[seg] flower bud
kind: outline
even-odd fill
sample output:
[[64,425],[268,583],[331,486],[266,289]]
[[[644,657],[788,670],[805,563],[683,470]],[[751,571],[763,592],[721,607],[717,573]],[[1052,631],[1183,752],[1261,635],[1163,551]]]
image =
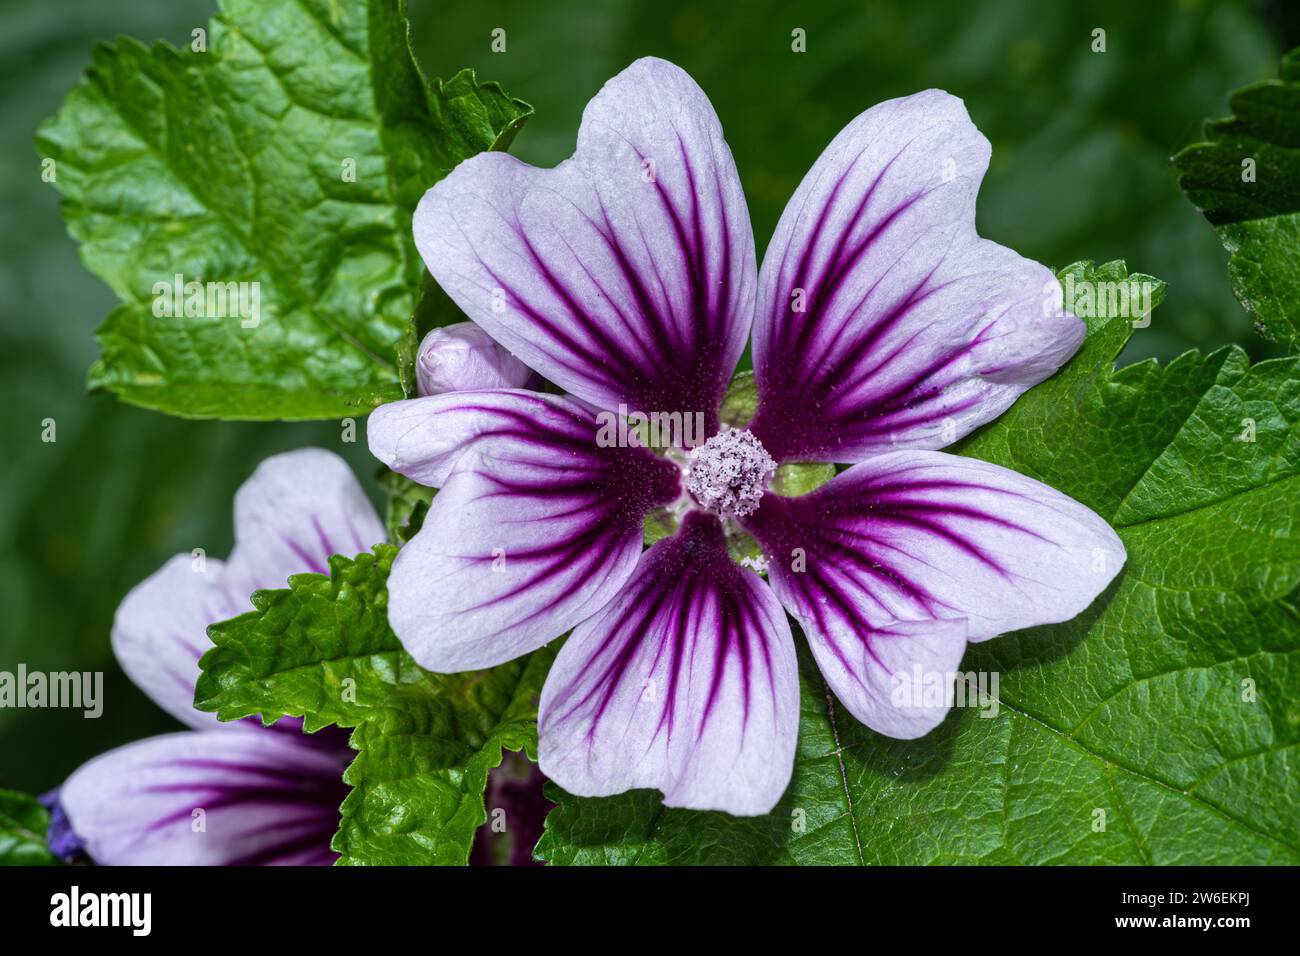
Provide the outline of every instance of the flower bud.
[[532,371],[472,322],[464,322],[431,330],[420,344],[416,360],[418,392],[422,396],[473,389],[514,388],[527,386],[533,376]]

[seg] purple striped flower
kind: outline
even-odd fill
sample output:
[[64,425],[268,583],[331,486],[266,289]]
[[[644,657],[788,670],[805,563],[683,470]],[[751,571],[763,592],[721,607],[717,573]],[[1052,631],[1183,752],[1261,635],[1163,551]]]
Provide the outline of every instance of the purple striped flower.
[[[426,194],[415,216],[415,240],[430,271],[463,310],[504,347],[568,395],[495,388],[383,405],[370,416],[370,449],[394,469],[439,491],[418,535],[398,555],[390,581],[390,623],[417,661],[438,672],[488,667],[524,654],[571,630],[543,690],[539,757],[545,774],[580,796],[657,787],[669,805],[756,815],[772,809],[791,778],[800,697],[789,612],[798,622],[831,689],[856,718],[890,737],[917,738],[940,723],[950,703],[898,692],[912,679],[954,672],[968,642],[1076,616],[1103,590],[1125,561],[1121,542],[1101,518],[1059,492],[1000,467],[937,451],[998,415],[1069,359],[1084,338],[1083,323],[1060,310],[1060,287],[1049,270],[975,234],[975,199],[991,151],[957,98],[936,90],[880,104],[853,120],[828,147],[790,200],[759,270],[741,183],[710,102],[687,74],[667,62],[646,58],[612,79],[586,108],[574,157],[552,170],[536,169],[500,152],[472,157]],[[598,440],[610,412],[651,419],[703,415],[707,441],[694,447],[649,448]],[[719,406],[751,333],[757,409],[751,421],[723,424]],[[804,497],[781,496],[779,464],[828,461],[849,467]],[[642,552],[644,520],[651,514],[673,518],[677,531]],[[732,559],[754,541],[764,552],[767,579]]]
[[332,727],[306,736],[298,719],[283,719],[268,729],[255,719],[224,723],[192,706],[199,659],[208,647],[207,626],[252,609],[249,597],[257,589],[285,587],[288,575],[303,572],[328,573],[329,555],[362,553],[385,538],[383,526],[346,463],[332,452],[306,449],[267,458],[235,497],[235,548],[227,562],[180,553],[129,593],[117,611],[111,640],[119,663],[135,683],[159,705],[193,730],[154,737],[120,747],[85,764],[68,779],[57,797],[67,820],[58,842],[64,853],[82,844],[93,861],[111,865],[330,864],[337,856],[329,847],[347,789],[340,778],[351,757],[344,731]]

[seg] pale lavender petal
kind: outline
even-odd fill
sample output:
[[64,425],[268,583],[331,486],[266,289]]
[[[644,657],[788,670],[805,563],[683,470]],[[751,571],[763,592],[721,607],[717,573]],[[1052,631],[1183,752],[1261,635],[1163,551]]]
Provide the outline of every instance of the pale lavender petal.
[[755,282],[753,239],[741,185],[716,116],[706,96],[686,73],[661,59],[640,59],[611,80],[586,107],[574,157],[552,170],[535,169],[500,151],[483,153],[464,162],[425,195],[414,218],[415,241],[431,273],[465,313],[526,364],[574,395],[613,411],[622,403],[634,411],[703,413],[711,423],[733,367],[743,351],[752,316]]
[[70,777],[59,796],[73,830],[85,841],[86,850],[96,862],[108,865],[227,865],[330,864],[337,857],[328,847],[339,820],[339,808],[349,789],[340,781],[344,767],[335,754],[275,732],[228,733],[216,730],[186,732],[150,738],[121,747],[90,761]]
[[1085,327],[1076,317],[1060,312],[1060,287],[1051,271],[975,234],[976,195],[990,156],[989,144],[971,122],[960,99],[934,89],[873,107],[849,124],[826,149],[793,196],[778,225],[761,270],[753,349],[760,408],[750,428],[778,460],[857,461],[892,448],[941,448],[1005,411],[1022,392],[1054,373],[1081,345]]
[[631,574],[641,551],[644,515],[680,495],[680,471],[671,461],[642,448],[598,446],[598,420],[592,409],[572,399],[518,392],[454,393],[403,403],[404,409],[371,425],[372,449],[378,425],[381,446],[399,453],[380,457],[400,471],[405,449],[424,465],[438,456],[444,432],[453,436],[477,435],[435,497],[418,534],[397,554],[389,580],[389,620],[398,638],[421,665],[437,672],[453,672],[493,666],[528,652],[567,631],[603,606]]
[[807,496],[789,499],[769,493],[745,525],[760,541],[770,560],[769,576],[780,597],[801,619],[807,618],[848,656],[859,653],[852,639],[857,623],[878,628],[900,621],[940,618],[966,618],[969,640],[980,641],[1011,630],[1069,620],[1087,608],[1117,574],[1126,559],[1123,545],[1109,525],[1092,511],[1054,489],[1010,470],[978,460],[929,451],[899,451],[876,456],[851,468]]
[[691,512],[677,536],[658,542],[647,552],[628,586],[599,615],[577,627],[561,650],[544,687],[539,714],[539,759],[543,772],[571,794],[599,797],[637,788],[659,788],[667,806],[753,815],[768,813],[783,795],[792,771],[798,724],[799,687],[793,642],[785,613],[762,579],[731,562],[717,518],[702,512]]
[[484,330],[470,321],[432,329],[424,338],[417,351],[416,368],[419,394],[425,396],[454,391],[525,387],[536,379],[535,373],[493,340]]
[[580,403],[567,399],[558,405],[555,397],[524,390],[499,390],[448,393],[388,403],[376,408],[367,419],[367,437],[371,453],[392,470],[425,486],[441,488],[460,456],[481,439],[523,437],[530,433],[533,421],[539,415],[545,417],[567,407],[581,409]]
[[819,668],[833,692],[855,718],[877,732],[899,739],[917,739],[939,725],[952,707],[953,699],[945,690],[953,685],[966,647],[966,622],[962,619],[936,619],[895,623],[870,629],[860,628],[847,639],[834,641],[819,631],[815,613],[805,625],[810,646]]
[[235,616],[246,609],[220,583],[225,568],[218,559],[182,554],[174,556],[158,571],[131,590],[117,609],[111,636],[115,657],[132,681],[162,708],[191,727],[208,728],[218,726],[215,714],[197,711],[193,706],[195,684],[199,675],[198,660],[211,645],[205,631],[211,623]]
[[354,556],[387,539],[383,525],[348,464],[333,452],[309,448],[277,455],[264,460],[235,495],[235,545],[221,583],[241,609],[251,609],[248,599],[254,590],[285,587],[290,574],[309,572],[328,574],[328,558],[335,554]]

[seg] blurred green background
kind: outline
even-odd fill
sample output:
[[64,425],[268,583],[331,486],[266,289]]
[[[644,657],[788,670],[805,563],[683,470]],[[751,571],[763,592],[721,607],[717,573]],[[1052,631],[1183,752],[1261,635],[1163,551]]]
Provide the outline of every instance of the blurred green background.
[[[1300,5],[1277,2],[1003,2],[713,3],[619,0],[583,4],[409,0],[418,49],[430,76],[470,66],[537,108],[513,150],[529,162],[550,165],[570,155],[582,108],[603,82],[637,56],[655,54],[678,62],[702,84],[722,119],[748,195],[760,255],[788,196],[829,139],[853,116],[880,100],[937,85],[964,98],[975,121],[994,146],[979,208],[981,233],[1048,264],[1120,258],[1171,283],[1168,301],[1130,346],[1127,360],[1237,342],[1257,357],[1269,352],[1228,290],[1225,252],[1178,188],[1168,157],[1198,136],[1202,119],[1225,114],[1230,89],[1275,74],[1279,52],[1300,41]],[[84,372],[97,353],[91,333],[115,302],[108,289],[82,268],[59,215],[57,193],[42,181],[32,133],[85,71],[94,42],[124,34],[182,44],[214,11],[214,0],[6,0],[0,12],[0,216],[0,308],[6,405],[0,527],[0,670],[104,670],[106,707],[101,720],[84,720],[78,712],[0,710],[0,785],[37,792],[52,787],[87,758],[118,744],[177,726],[129,683],[113,661],[108,640],[114,610],[124,594],[174,553],[200,547],[223,557],[231,546],[231,496],[261,458],[276,451],[315,443],[342,452],[375,491],[364,440],[345,446],[339,426],[185,422],[84,393]],[[505,53],[490,52],[490,33],[499,26],[508,32]],[[806,30],[807,53],[791,53],[791,29]],[[1106,29],[1107,51],[1091,53],[1092,30]],[[41,442],[41,422],[57,422],[57,442]]]

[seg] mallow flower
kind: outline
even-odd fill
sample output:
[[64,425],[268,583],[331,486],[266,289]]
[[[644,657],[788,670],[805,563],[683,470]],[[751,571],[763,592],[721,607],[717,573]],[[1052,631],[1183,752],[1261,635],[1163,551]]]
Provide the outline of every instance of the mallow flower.
[[[420,532],[398,553],[389,582],[390,624],[420,664],[443,673],[494,666],[568,633],[539,701],[540,768],[570,793],[593,796],[656,787],[667,805],[757,815],[774,807],[792,775],[800,698],[790,612],[836,698],[859,720],[886,736],[914,739],[940,723],[951,699],[899,691],[957,669],[968,641],[1075,617],[1108,585],[1126,558],[1118,537],[1100,517],[1061,493],[1002,467],[937,451],[997,416],[1062,365],[1082,343],[1083,323],[1060,309],[1060,288],[1051,271],[977,235],[974,206],[991,151],[958,99],[937,89],[878,104],[852,121],[828,146],[791,198],[759,268],[740,180],[710,101],[686,73],[664,60],[642,59],[608,82],[585,110],[574,156],[553,169],[536,169],[502,152],[467,159],[423,196],[414,220],[415,241],[431,273],[468,316],[503,346],[567,395],[498,388],[416,398],[379,407],[369,418],[370,449],[392,468],[438,491]],[[747,341],[751,341],[756,408],[750,421],[723,422],[719,407]],[[779,494],[781,466],[812,461],[847,467],[803,496]],[[703,423],[695,441],[639,442],[644,426],[677,418]],[[672,517],[676,531],[643,551],[643,527],[648,515]],[[764,559],[736,563],[754,541]],[[639,427],[608,430],[611,414]]]
[[235,546],[227,562],[189,552],[177,555],[129,593],[117,610],[112,635],[113,650],[124,671],[153,701],[192,729],[141,740],[100,755],[74,772],[58,793],[51,849],[65,856],[83,847],[92,860],[105,865],[216,865],[331,864],[337,856],[329,847],[347,789],[340,778],[351,757],[345,731],[330,727],[310,736],[301,732],[301,720],[284,718],[268,728],[255,718],[225,723],[192,707],[200,657],[209,646],[207,626],[252,609],[250,594],[259,589],[284,587],[291,573],[327,573],[330,555],[359,553],[386,539],[383,526],[345,461],[321,449],[304,449],[267,458],[235,495]]

